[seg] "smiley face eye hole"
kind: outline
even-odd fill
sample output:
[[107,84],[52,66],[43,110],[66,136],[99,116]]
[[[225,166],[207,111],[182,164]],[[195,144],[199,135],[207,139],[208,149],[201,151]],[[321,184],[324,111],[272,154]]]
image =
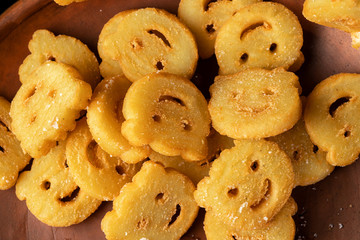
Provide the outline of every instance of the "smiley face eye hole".
[[51,186],[51,183],[47,180],[46,180],[42,182],[41,188],[44,190],[49,190]]
[[182,120],[181,121],[181,127],[186,131],[191,131],[192,129],[192,127],[189,121],[185,119],[184,119]]
[[247,53],[243,53],[240,58],[240,62],[245,63],[248,59],[249,57]]
[[272,54],[273,53],[275,52],[277,48],[277,44],[276,43],[272,43],[269,48],[269,50]]
[[156,68],[160,71],[164,69],[164,66],[162,62],[160,61],[159,60],[156,64]]
[[239,192],[238,188],[236,187],[231,187],[227,192],[228,197],[233,198],[237,196]]
[[212,34],[216,31],[214,27],[214,24],[210,24],[206,25],[206,31],[210,34]]
[[254,172],[256,172],[258,170],[259,166],[259,164],[257,160],[253,162],[252,162],[250,166],[251,170]]
[[159,123],[161,122],[161,116],[156,114],[155,113],[152,117],[153,121]]

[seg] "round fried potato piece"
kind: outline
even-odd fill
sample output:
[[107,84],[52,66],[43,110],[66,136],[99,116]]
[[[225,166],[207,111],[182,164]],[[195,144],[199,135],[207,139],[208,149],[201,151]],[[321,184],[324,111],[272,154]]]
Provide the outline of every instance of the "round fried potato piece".
[[94,137],[94,139],[101,147],[104,150],[111,155],[120,157],[124,161],[128,163],[136,163],[141,161],[148,157],[151,151],[149,146],[136,147],[131,145],[125,137],[121,133],[121,126],[124,120],[122,110],[123,100],[127,91],[131,84],[124,76],[118,76],[104,79],[101,83],[99,83],[95,90],[87,112],[87,121],[91,132]]
[[360,1],[356,0],[343,0],[339,1],[329,0],[305,0],[303,7],[303,13],[304,17],[310,21],[326,26],[339,29],[343,31],[351,33],[352,45],[355,49],[360,47],[359,35],[360,37]]
[[287,240],[294,239],[296,230],[294,221],[292,217],[297,211],[297,205],[294,200],[291,196],[288,201],[276,216],[270,221],[263,226],[252,230],[245,231],[236,229],[236,227],[232,227],[224,222],[222,218],[214,214],[210,211],[205,213],[204,228],[207,240],[216,240],[220,239],[225,240],[240,240],[247,239],[251,240],[255,239],[278,240]]
[[209,104],[209,110],[211,117],[213,126],[219,133],[236,139],[243,138],[261,138],[273,136],[284,132],[294,126],[301,116],[301,101],[299,95],[301,88],[296,75],[282,69],[268,70],[255,68],[249,69],[233,75],[221,76],[217,76],[214,83],[210,88],[211,98]]
[[125,120],[122,125],[122,134],[128,139],[130,143],[137,146],[148,145],[154,150],[159,153],[168,156],[179,156],[190,161],[203,160],[207,155],[207,142],[206,138],[210,131],[210,116],[207,107],[207,102],[202,94],[191,81],[182,77],[166,73],[153,73],[133,83],[126,94],[123,105],[123,112]]
[[304,120],[302,118],[293,128],[286,132],[277,136],[269,138],[270,141],[274,141],[279,145],[281,149],[285,151],[292,161],[293,166],[295,175],[295,186],[305,186],[313,184],[323,179],[327,176],[334,170],[334,166],[330,165],[326,160],[326,152],[322,151],[315,145],[311,141],[309,136],[306,131],[305,126]]
[[334,166],[345,166],[354,162],[358,157],[360,153],[360,127],[359,123],[360,115],[360,74],[341,73],[332,76],[319,83],[309,95],[304,114],[305,123],[307,131],[313,143],[317,145],[320,149],[327,152],[327,161]]
[[221,135],[212,129],[213,130],[207,138],[208,144],[208,153],[205,159],[198,161],[187,161],[179,156],[171,157],[162,155],[153,151],[149,157],[152,161],[160,163],[166,167],[170,167],[189,177],[195,185],[202,179],[206,176],[208,176],[208,173],[213,161],[216,159],[223,150],[228,149],[234,146],[233,139],[226,136]]
[[136,10],[127,10],[119,13],[112,17],[103,27],[99,36],[98,44],[97,46],[99,55],[102,60],[100,67],[100,72],[103,77],[106,78],[119,75],[123,75],[119,61],[112,59],[112,53],[106,51],[116,48],[116,41],[112,41],[111,35],[115,33],[119,24],[126,15],[131,12]]
[[92,94],[91,86],[87,83],[83,81],[79,73],[73,68],[65,64],[51,61],[47,61],[35,70],[17,92],[11,104],[10,114],[12,118],[12,130],[21,143],[22,148],[33,157],[36,158],[47,154],[51,148],[55,146],[56,141],[65,139],[68,131],[74,130],[76,124],[75,121],[79,116],[80,111],[86,108],[89,100]]
[[141,163],[135,164],[128,164],[124,162],[118,157],[113,157],[100,148],[93,139],[88,127],[84,118],[77,123],[77,127],[69,136],[67,140],[66,155],[70,171],[75,181],[83,191],[95,198],[106,201],[112,200],[119,195],[121,189],[125,183],[130,182],[132,178],[141,167]]
[[256,228],[270,221],[281,209],[287,201],[291,194],[294,183],[294,174],[291,161],[287,155],[274,143],[263,140],[235,140],[235,147],[223,151],[218,159],[214,161],[209,173],[209,177],[206,177],[198,183],[197,189],[194,193],[196,202],[207,211],[211,211],[225,222],[240,229],[245,230]]
[[102,202],[91,197],[76,185],[71,175],[66,163],[65,146],[65,141],[60,141],[58,145],[52,149],[47,155],[34,160],[30,171],[25,171],[20,174],[16,187],[16,195],[21,200],[26,200],[26,204],[31,213],[42,222],[50,226],[59,227],[69,226],[81,222],[91,215],[98,207]]
[[238,10],[248,5],[261,1],[262,0],[242,0],[224,1],[220,1],[196,0],[181,0],[178,9],[178,16],[190,29],[193,33],[196,39],[199,51],[200,58],[210,58],[214,53],[214,46],[217,32],[232,15]]
[[301,54],[300,50],[303,44],[303,35],[301,26],[295,14],[284,6],[278,3],[268,2],[263,2],[250,5],[241,9],[231,18],[227,21],[219,31],[215,44],[215,52],[219,67],[219,73],[223,75],[233,74],[248,68],[257,67],[268,69],[273,69],[279,67],[287,69],[294,64]]
[[194,199],[193,194],[195,187],[189,178],[171,169],[165,169],[160,165],[149,161],[144,163],[142,168],[134,177],[132,182],[125,185],[120,194],[115,200],[113,204],[113,210],[105,215],[101,223],[101,228],[108,240],[119,239],[140,239],[177,240],[189,229],[196,217],[198,212],[198,207]]
[[303,7],[303,13],[304,17],[310,21],[323,25],[330,27],[336,28],[348,32],[360,32],[360,2],[357,0],[343,0],[339,1],[327,0],[305,0]]
[[169,13],[164,10],[152,8],[145,8],[127,13],[119,23],[116,29],[116,32],[107,36],[108,40],[104,42],[104,50],[111,54],[111,59],[120,61],[121,68],[126,77],[131,81],[135,81],[150,73],[157,72],[166,72],[179,75],[188,78],[192,76],[195,70],[198,58],[198,53],[195,40],[189,29],[175,16]]
[[55,36],[52,32],[44,29],[39,30],[35,31],[28,45],[31,54],[27,56],[19,68],[19,77],[21,82],[23,83],[27,82],[30,76],[40,65],[49,60],[67,64],[75,68],[79,72],[83,79],[85,81],[91,85],[93,90],[100,80],[99,65],[96,57],[86,45],[79,40],[70,36],[62,35]]
[[10,110],[10,103],[4,98],[0,96],[0,190],[5,190],[10,188],[15,185],[18,175],[19,171],[23,169],[29,162],[31,158],[28,154],[24,153],[21,147],[20,148],[20,143],[10,129],[11,119],[9,114]]

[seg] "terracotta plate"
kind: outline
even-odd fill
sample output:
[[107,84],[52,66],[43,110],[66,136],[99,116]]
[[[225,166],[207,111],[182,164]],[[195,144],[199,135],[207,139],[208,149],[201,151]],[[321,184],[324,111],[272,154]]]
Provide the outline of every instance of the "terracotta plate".
[[[85,43],[95,52],[99,33],[107,20],[118,12],[131,8],[150,7],[159,7],[176,14],[179,0],[91,0],[62,7],[49,0],[22,0],[15,4],[0,16],[0,94],[9,100],[13,98],[20,85],[17,72],[20,64],[29,52],[27,46],[33,32],[38,29],[45,28],[57,34],[64,34],[76,37]],[[360,162],[344,168],[337,168],[332,174],[323,181],[313,186],[296,188],[293,194],[300,209],[295,217],[297,224],[297,239],[360,239],[360,185]],[[298,73],[305,94],[309,93],[315,85],[323,79],[333,74],[341,72],[353,72],[360,73],[360,51],[351,48],[350,37],[346,34],[337,30],[316,25],[305,20],[301,14],[303,0],[278,0],[298,15],[303,27],[305,40],[303,50],[306,61]],[[40,222],[27,210],[25,203],[17,200],[13,188],[6,191],[0,191],[0,239],[8,240],[13,239],[32,239],[36,240],[65,239],[106,239],[100,228],[100,222],[105,213],[113,208],[111,202],[103,203],[93,215],[82,223],[66,228],[51,228]],[[193,80],[208,96],[207,88],[212,82],[217,70],[215,58],[200,62]],[[202,224],[203,212],[201,212],[195,224],[182,239],[206,239],[202,230]]]

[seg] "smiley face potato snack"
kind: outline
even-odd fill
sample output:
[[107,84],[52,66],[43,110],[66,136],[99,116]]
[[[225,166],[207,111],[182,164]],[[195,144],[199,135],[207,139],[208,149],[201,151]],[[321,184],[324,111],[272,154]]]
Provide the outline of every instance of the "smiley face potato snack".
[[120,194],[114,201],[112,211],[106,214],[101,223],[101,228],[105,234],[108,240],[121,239],[146,239],[169,240],[178,240],[188,230],[195,219],[198,211],[198,207],[194,199],[193,194],[195,187],[189,178],[172,169],[166,169],[159,164],[149,161],[144,163],[140,171],[134,177],[132,182],[125,185]]
[[197,47],[193,36],[186,26],[182,24],[178,18],[164,10],[152,8],[145,8],[136,10],[126,14],[119,23],[114,33],[109,35],[105,41],[108,45],[104,47],[107,52],[112,59],[120,62],[121,69],[127,78],[132,81],[136,81],[146,75],[155,72],[166,72],[179,75],[188,78],[192,76],[195,70],[198,58]]
[[80,74],[85,82],[89,83],[93,89],[100,80],[99,65],[94,53],[92,53],[86,45],[76,38],[64,35],[55,36],[52,32],[44,29],[41,29],[34,32],[28,46],[31,54],[27,56],[20,66],[19,71],[20,82],[24,83],[28,80],[30,75],[42,64],[47,61],[54,61],[67,64],[75,68]]
[[210,116],[207,107],[207,102],[202,94],[191,81],[182,77],[166,73],[153,73],[133,83],[126,94],[123,105],[123,113],[125,120],[122,125],[122,133],[129,141],[133,145],[138,146],[149,145],[154,151],[167,156],[176,156],[181,155],[182,158],[191,161],[201,160],[207,156],[207,142],[206,138],[210,131]]
[[360,110],[360,74],[341,73],[329,77],[318,84],[310,94],[306,106],[304,114],[305,123],[307,131],[312,141],[321,149],[327,152],[327,160],[331,165],[338,166],[345,166],[354,162],[358,157],[360,153],[360,127],[359,123],[360,115],[359,108]]
[[9,114],[10,110],[10,103],[4,98],[0,96],[0,190],[5,190],[10,188],[15,185],[18,175],[19,171],[23,169],[29,162],[31,157],[23,152],[22,148],[20,147],[20,143],[10,129],[11,119]]
[[85,119],[81,119],[77,124],[76,128],[69,136],[67,140],[66,152],[67,162],[71,173],[75,181],[81,189],[91,196],[97,199],[106,201],[111,200],[118,196],[122,187],[125,183],[130,182],[135,173],[140,169],[141,165],[140,163],[136,165],[124,163],[120,157],[111,156],[103,150],[95,142],[89,130]]
[[245,69],[256,67],[268,69],[273,69],[279,67],[287,69],[297,61],[301,56],[300,50],[303,43],[302,28],[295,14],[281,4],[270,2],[262,2],[253,4],[238,10],[236,14],[225,23],[218,33],[215,44],[215,53],[219,66],[219,74],[224,75],[233,74]]
[[357,0],[343,0],[339,1],[327,0],[305,0],[303,7],[303,13],[304,17],[310,21],[326,26],[336,28],[341,30],[347,32],[351,33],[352,41],[353,39],[352,45],[355,49],[360,47],[360,2]]
[[89,106],[88,105],[87,120],[88,124],[95,141],[99,144],[101,148],[111,155],[120,157],[124,161],[128,163],[136,163],[141,161],[148,157],[151,151],[149,146],[144,146],[138,147],[130,145],[128,141],[121,133],[121,126],[124,120],[125,120],[122,113],[123,100],[127,91],[131,84],[132,83],[123,76],[118,76],[104,79],[96,88]]
[[214,53],[214,46],[217,32],[232,15],[238,10],[248,5],[261,1],[262,0],[243,0],[221,1],[188,0],[181,0],[178,9],[178,16],[190,29],[193,33],[196,39],[199,50],[199,54],[201,58],[210,58]]
[[91,197],[78,187],[74,181],[66,164],[65,145],[65,141],[60,141],[58,145],[52,149],[47,155],[34,160],[30,171],[25,171],[20,174],[16,187],[16,195],[21,200],[26,200],[26,204],[31,213],[42,222],[50,226],[59,227],[69,226],[83,221],[95,211],[102,202]]
[[221,153],[219,158],[215,160],[209,172],[209,176],[200,181],[194,194],[196,202],[207,211],[210,211],[231,226],[246,230],[250,230],[259,227],[272,219],[281,209],[290,197],[293,188],[294,180],[294,174],[291,161],[285,153],[274,143],[263,140],[235,140],[235,147],[225,150]]
[[263,226],[252,230],[241,230],[235,227],[233,227],[225,223],[224,222],[221,217],[217,216],[210,211],[205,213],[204,228],[207,240],[216,240],[220,239],[227,240],[238,240],[247,239],[251,240],[255,239],[278,240],[287,240],[294,239],[295,235],[295,225],[294,221],[291,217],[297,212],[297,206],[293,198],[290,197],[288,201],[285,205],[275,217],[270,221]]
[[217,76],[214,83],[210,88],[211,98],[209,102],[209,110],[211,117],[213,126],[219,133],[236,139],[245,138],[262,138],[277,135],[293,127],[301,116],[301,101],[299,96],[301,89],[297,76],[282,69],[268,70],[267,69],[249,69],[233,75],[221,76]]
[[11,104],[10,114],[12,118],[12,122],[11,126],[14,133],[21,143],[22,148],[33,157],[36,158],[47,154],[51,148],[56,145],[56,141],[65,139],[68,131],[75,129],[75,119],[77,119],[81,110],[85,109],[92,94],[91,86],[87,83],[83,81],[81,75],[73,68],[65,64],[52,61],[47,61],[35,70],[23,84],[18,91]]

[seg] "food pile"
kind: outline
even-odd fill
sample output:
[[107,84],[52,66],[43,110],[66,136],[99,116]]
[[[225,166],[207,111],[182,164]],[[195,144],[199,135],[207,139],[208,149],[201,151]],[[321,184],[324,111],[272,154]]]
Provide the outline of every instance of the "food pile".
[[[107,239],[180,239],[188,230],[197,216],[199,207],[206,208],[204,228],[207,239],[293,239],[295,235],[295,224],[292,218],[298,208],[291,194],[294,187],[314,184],[329,175],[336,166],[347,166],[358,158],[360,151],[359,112],[360,74],[343,73],[332,76],[318,84],[307,98],[300,96],[302,91],[296,72],[305,60],[301,50],[303,42],[302,28],[295,14],[281,4],[256,0],[210,1],[181,0],[178,11],[178,17],[161,9],[152,8],[134,9],[121,12],[111,18],[104,26],[99,37],[98,48],[101,64],[84,43],[70,36],[57,35],[43,28],[35,31],[29,43],[30,54],[24,60],[19,69],[19,78],[22,84],[11,103],[0,97],[0,189],[8,189],[15,185],[17,198],[26,201],[27,206],[34,216],[47,225],[61,227],[77,224],[90,216],[103,201],[113,201],[113,209],[102,219],[101,228]],[[198,58],[208,58],[215,54],[219,67],[219,74],[209,89],[211,97],[207,100],[202,93],[190,80],[196,69]],[[31,169],[18,174],[33,159]],[[309,6],[313,1],[306,1],[305,6]]]

